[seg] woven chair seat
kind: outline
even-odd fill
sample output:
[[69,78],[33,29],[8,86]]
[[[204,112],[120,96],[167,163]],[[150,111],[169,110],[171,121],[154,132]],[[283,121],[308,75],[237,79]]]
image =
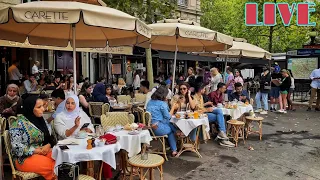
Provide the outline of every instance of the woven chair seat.
[[39,177],[41,176],[35,173],[29,172],[23,172],[16,170],[15,174],[25,180],[33,179]]
[[226,122],[229,124],[234,125],[244,125],[246,124],[242,121],[234,120],[230,120]]
[[162,156],[155,154],[148,154],[148,160],[141,160],[141,155],[137,155],[130,158],[128,162],[129,162],[129,164],[135,167],[150,168],[157,167],[163,164],[164,162],[164,158]]
[[79,176],[79,180],[95,180],[93,177],[81,174]]

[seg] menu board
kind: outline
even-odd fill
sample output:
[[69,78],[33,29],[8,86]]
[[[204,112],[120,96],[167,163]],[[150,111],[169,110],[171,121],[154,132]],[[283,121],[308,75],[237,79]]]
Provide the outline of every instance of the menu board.
[[311,73],[313,70],[318,68],[318,58],[316,57],[308,57],[304,58],[292,58],[288,59],[288,69],[291,69],[293,75],[295,79],[309,79],[309,77]]
[[112,74],[121,74],[121,64],[112,64]]

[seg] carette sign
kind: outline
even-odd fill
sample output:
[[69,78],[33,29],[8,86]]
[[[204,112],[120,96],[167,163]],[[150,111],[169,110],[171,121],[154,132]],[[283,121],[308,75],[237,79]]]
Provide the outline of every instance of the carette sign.
[[316,26],[316,22],[311,22],[310,20],[310,16],[314,11],[315,13],[315,3],[306,3],[308,2],[300,3],[294,3],[290,4],[286,3],[264,3],[263,8],[263,20],[261,23],[258,19],[258,4],[256,3],[251,2],[245,4],[245,22],[246,26],[273,26],[277,25],[276,16],[277,10],[279,14],[281,19],[284,26],[290,26],[291,22],[293,24],[292,19],[295,13],[296,15],[296,24],[299,26]]

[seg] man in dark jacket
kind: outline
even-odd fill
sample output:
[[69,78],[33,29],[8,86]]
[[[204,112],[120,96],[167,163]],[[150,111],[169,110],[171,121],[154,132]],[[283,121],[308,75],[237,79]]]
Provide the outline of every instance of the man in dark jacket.
[[[266,67],[263,68],[263,73],[261,74],[259,84],[260,82],[260,87],[259,91],[256,95],[255,100],[257,105],[257,109],[256,112],[260,112],[260,114],[267,114],[268,112],[268,94],[271,88],[270,84],[271,82],[271,76],[268,68]],[[264,108],[264,110],[262,110],[261,101],[262,100]]]

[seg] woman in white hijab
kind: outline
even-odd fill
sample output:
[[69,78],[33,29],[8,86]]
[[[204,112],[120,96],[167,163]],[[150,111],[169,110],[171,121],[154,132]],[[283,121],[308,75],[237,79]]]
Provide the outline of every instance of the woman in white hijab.
[[[54,122],[54,126],[55,130],[58,135],[59,140],[68,138],[69,137],[76,137],[79,131],[85,131],[89,133],[90,133],[94,132],[94,128],[89,117],[88,116],[79,106],[79,100],[77,96],[75,95],[71,95],[66,98],[66,100],[65,107],[63,111],[64,112],[59,113],[55,119]],[[85,128],[81,129],[81,128],[85,123],[89,123],[89,126]]]

